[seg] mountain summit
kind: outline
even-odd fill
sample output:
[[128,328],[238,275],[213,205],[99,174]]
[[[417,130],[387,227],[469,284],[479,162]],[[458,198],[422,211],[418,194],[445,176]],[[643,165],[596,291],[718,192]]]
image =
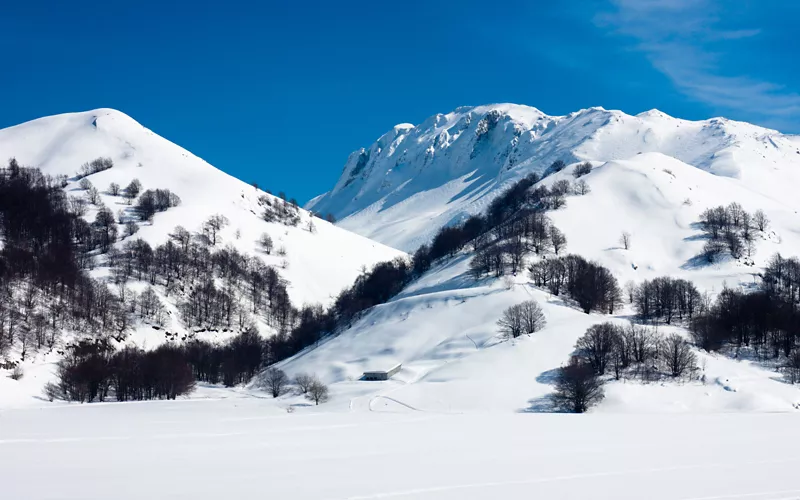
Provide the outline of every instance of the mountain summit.
[[718,118],[692,122],[671,117],[655,109],[635,116],[595,106],[563,116],[550,116],[533,107],[511,104],[494,104],[483,106],[458,108],[450,113],[433,115],[417,126],[397,125],[368,148],[361,148],[350,155],[339,180],[330,191],[311,200],[306,207],[321,213],[333,213],[340,221],[339,226],[407,252],[428,241],[439,228],[481,211],[503,189],[531,172],[543,174],[559,159],[567,164],[586,161],[601,162],[631,159],[643,153],[660,153],[718,176],[739,179],[753,191],[794,204],[793,186],[800,182],[800,138],[750,124]]

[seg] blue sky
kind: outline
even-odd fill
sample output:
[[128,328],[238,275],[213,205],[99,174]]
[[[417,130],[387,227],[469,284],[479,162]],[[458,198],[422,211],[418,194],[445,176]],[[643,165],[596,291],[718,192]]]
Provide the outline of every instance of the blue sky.
[[111,106],[237,177],[305,200],[333,186],[350,151],[370,144],[397,122],[419,123],[428,116],[460,106],[502,102],[526,103],[554,115],[597,105],[634,114],[653,108],[684,118],[699,119],[720,115],[800,133],[800,38],[796,35],[800,3],[793,0],[627,0],[531,1],[275,2],[154,2],[143,0],[136,2],[15,2],[4,5],[0,23],[0,61],[5,74],[0,80],[0,128],[49,114]]

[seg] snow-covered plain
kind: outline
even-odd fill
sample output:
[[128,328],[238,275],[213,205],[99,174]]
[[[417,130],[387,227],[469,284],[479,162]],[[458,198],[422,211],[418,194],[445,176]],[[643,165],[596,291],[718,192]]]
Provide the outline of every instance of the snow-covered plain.
[[717,415],[667,415],[439,414],[395,408],[390,411],[331,413],[315,408],[300,408],[290,414],[269,400],[241,397],[205,400],[61,406],[0,412],[0,485],[3,499],[139,500],[145,498],[174,499],[269,498],[307,500],[428,499],[531,499],[698,500],[749,498],[767,500],[800,498],[799,462],[800,418],[797,414]]

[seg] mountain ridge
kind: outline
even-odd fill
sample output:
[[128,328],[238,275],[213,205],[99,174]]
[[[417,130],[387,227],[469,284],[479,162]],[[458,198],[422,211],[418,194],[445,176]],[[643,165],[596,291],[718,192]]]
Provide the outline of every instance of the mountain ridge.
[[[719,117],[696,121],[674,118],[656,109],[633,115],[596,106],[561,116],[549,116],[534,107],[503,103],[490,105],[460,107],[450,113],[433,115],[414,127],[394,127],[370,146],[351,152],[339,179],[331,190],[311,199],[305,207],[320,213],[331,213],[337,217],[340,226],[407,252],[430,240],[437,229],[478,212],[505,187],[531,172],[545,173],[553,162],[560,160],[568,164],[585,161],[600,162],[629,159],[640,153],[659,152],[716,175],[738,178],[759,188],[759,173],[749,166],[760,163],[770,166],[784,163],[800,169],[800,147],[795,136],[785,135],[775,130]],[[763,193],[774,188],[771,184],[759,190]],[[796,171],[790,175],[800,181]]]

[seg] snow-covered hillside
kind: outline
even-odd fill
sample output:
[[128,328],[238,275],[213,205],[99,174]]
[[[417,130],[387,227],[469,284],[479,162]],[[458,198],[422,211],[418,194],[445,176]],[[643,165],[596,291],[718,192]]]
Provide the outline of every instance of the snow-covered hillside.
[[[633,116],[600,108],[591,108],[564,116],[549,116],[532,107],[509,104],[459,108],[449,114],[437,114],[418,125],[399,124],[368,148],[352,153],[339,180],[332,190],[310,201],[306,207],[321,213],[334,213],[340,226],[394,247],[409,251],[428,241],[439,227],[463,219],[465,215],[481,212],[494,197],[512,182],[531,172],[543,173],[555,160],[601,162],[630,159],[641,153],[660,153],[719,177],[735,180],[749,192],[770,198],[794,210],[798,208],[795,192],[800,180],[800,138],[745,123],[718,118],[702,121],[690,121],[673,118],[655,110]],[[701,204],[705,194],[695,191],[693,200]]]
[[[114,167],[86,176],[99,193],[100,203],[87,206],[86,220],[92,222],[101,204],[110,209],[117,219],[137,221],[138,232],[126,237],[122,223],[117,247],[121,248],[129,241],[142,238],[154,248],[167,242],[178,225],[197,235],[210,216],[222,215],[229,221],[217,236],[216,250],[231,246],[243,254],[256,257],[276,269],[281,278],[288,282],[287,292],[294,307],[318,303],[329,305],[340,291],[351,284],[363,268],[395,257],[404,253],[337,227],[302,210],[298,210],[300,221],[295,227],[262,219],[264,207],[258,199],[266,197],[276,204],[282,201],[215,168],[189,152],[150,131],[123,113],[108,108],[92,111],[52,116],[0,130],[0,159],[15,158],[23,166],[35,167],[52,176],[66,176],[69,180],[65,189],[70,196],[82,199],[87,195],[76,176],[83,164],[100,157],[111,158]],[[43,385],[54,378],[55,363],[60,359],[63,342],[55,348],[28,354],[22,366],[26,377],[16,382],[6,377],[11,370],[0,370],[0,406],[29,405],[41,397]],[[155,214],[151,222],[139,221],[135,210],[120,194],[112,195],[108,187],[114,182],[123,188],[134,179],[141,181],[142,189],[167,189],[180,197],[180,205]],[[165,294],[162,288],[158,293],[168,316],[160,329],[140,320],[130,325],[125,343],[150,348],[166,342],[165,330],[183,338],[189,329],[177,311],[178,296]],[[110,282],[106,255],[98,255],[91,276]],[[219,328],[201,334],[207,340],[222,341],[235,334],[233,330]],[[271,237],[275,249],[268,254],[258,242],[264,233]],[[148,285],[145,281],[127,282],[128,289],[140,293]],[[8,361],[18,362],[22,357],[17,343],[8,355]],[[261,334],[267,336],[274,332],[261,321]],[[313,231],[308,227],[313,218]]]
[[[346,331],[318,348],[284,363],[289,372],[315,372],[334,384],[335,391],[351,401],[351,406],[376,410],[406,406],[426,411],[520,411],[538,407],[552,390],[552,374],[572,354],[576,341],[590,325],[609,320],[627,324],[633,312],[629,307],[613,316],[586,314],[533,285],[526,273],[500,279],[485,278],[477,281],[469,275],[468,263],[473,254],[468,250],[430,271],[390,302],[377,307]],[[588,194],[567,196],[565,207],[547,213],[568,238],[567,251],[597,261],[610,269],[621,285],[668,275],[689,280],[713,298],[724,286],[745,289],[754,285],[767,260],[778,251],[786,256],[800,255],[800,228],[797,213],[798,202],[789,196],[800,166],[782,163],[750,185],[738,177],[713,174],[713,164],[702,170],[663,153],[633,153],[629,159],[595,163],[592,171],[580,178],[588,185]],[[606,399],[595,411],[627,412],[794,411],[800,401],[800,392],[763,365],[697,351],[704,381],[679,384],[610,383]],[[727,257],[710,264],[701,257],[706,240],[698,224],[703,210],[737,201],[748,211],[764,210],[771,222],[769,229],[755,238],[753,255],[738,260]],[[500,339],[496,322],[504,309],[532,297],[541,304],[548,322],[546,329],[510,342]],[[359,380],[362,371],[389,368],[399,362],[404,368],[393,380],[374,387]],[[548,186],[564,179],[574,183],[573,164],[539,182]],[[687,333],[680,328],[661,326],[659,334]],[[763,179],[777,181],[782,172],[786,175],[786,184],[768,186]],[[623,231],[630,234],[630,247],[625,250],[619,240]]]
[[[155,245],[164,243],[178,224],[193,232],[199,232],[204,221],[214,214],[224,215],[231,222],[222,231],[218,246],[231,245],[243,252],[261,256],[266,262],[279,268],[281,276],[290,281],[289,294],[294,304],[321,302],[327,305],[342,288],[349,286],[363,267],[403,254],[314,217],[315,233],[308,232],[309,213],[302,211],[300,223],[295,227],[266,222],[260,218],[263,210],[257,199],[265,193],[221,171],[184,149],[159,136],[123,113],[111,108],[45,117],[0,131],[0,159],[16,158],[20,164],[40,168],[45,174],[75,176],[82,164],[99,157],[112,158],[114,167],[87,177],[100,192],[103,203],[114,211],[130,209],[122,196],[110,196],[106,190],[112,182],[124,187],[133,179],[138,178],[145,189],[168,189],[180,197],[181,205],[156,215],[152,223],[144,223],[136,235]],[[273,237],[275,249],[285,248],[286,256],[266,255],[256,243],[262,232]],[[71,194],[82,195],[76,180],[66,188]]]

